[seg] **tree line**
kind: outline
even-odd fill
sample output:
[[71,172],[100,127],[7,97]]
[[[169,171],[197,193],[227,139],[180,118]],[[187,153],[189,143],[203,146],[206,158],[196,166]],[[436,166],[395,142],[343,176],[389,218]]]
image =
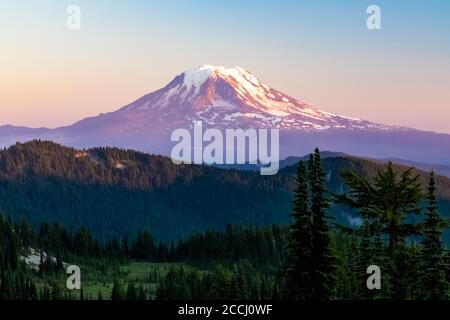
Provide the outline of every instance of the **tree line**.
[[[287,228],[274,225],[266,228],[256,228],[249,226],[227,226],[225,231],[208,231],[204,233],[197,233],[176,243],[167,244],[162,242],[157,243],[149,232],[141,231],[132,239],[125,237],[104,243],[97,241],[88,229],[83,227],[72,233],[59,223],[42,223],[38,230],[34,230],[24,218],[15,222],[9,217],[0,214],[0,299],[19,299],[23,300],[36,299],[112,299],[116,300],[152,298],[147,290],[141,285],[133,283],[124,284],[121,280],[121,273],[117,271],[110,296],[87,297],[83,292],[71,295],[64,287],[66,276],[64,264],[94,264],[101,269],[114,269],[131,261],[142,261],[160,263],[183,263],[192,265],[190,273],[178,270],[175,266],[167,273],[174,278],[197,274],[196,278],[201,279],[200,269],[218,270],[218,277],[229,274],[231,268],[239,268],[239,280],[245,279],[251,274],[254,279],[253,292],[259,292],[260,281],[264,282],[263,291],[269,287],[269,280],[265,278],[267,274],[275,275],[279,267],[287,234]],[[34,270],[24,260],[32,253],[39,256],[38,268]],[[170,287],[161,283],[157,295],[163,297],[164,288]],[[35,283],[47,282],[46,286],[39,286]]]

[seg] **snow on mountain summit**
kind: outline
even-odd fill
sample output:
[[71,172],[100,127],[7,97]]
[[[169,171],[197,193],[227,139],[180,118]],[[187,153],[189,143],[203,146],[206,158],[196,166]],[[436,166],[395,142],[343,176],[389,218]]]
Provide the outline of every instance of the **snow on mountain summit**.
[[191,127],[194,120],[202,121],[207,125],[222,128],[276,128],[286,130],[321,131],[330,129],[367,130],[388,130],[392,127],[372,123],[367,121],[326,112],[319,110],[268,86],[248,71],[241,67],[226,68],[222,66],[205,65],[187,70],[177,76],[167,85],[163,88],[145,96],[119,110],[118,114],[122,120],[111,120],[115,112],[107,115],[111,122],[117,124],[122,123],[121,132],[133,130],[139,130],[151,126],[153,132],[169,131],[176,127]]
[[210,65],[201,66],[203,67],[188,70],[183,73],[184,77],[183,81],[183,85],[186,89],[188,91],[195,88],[197,95],[202,85],[211,77],[214,77],[218,68],[214,66]]

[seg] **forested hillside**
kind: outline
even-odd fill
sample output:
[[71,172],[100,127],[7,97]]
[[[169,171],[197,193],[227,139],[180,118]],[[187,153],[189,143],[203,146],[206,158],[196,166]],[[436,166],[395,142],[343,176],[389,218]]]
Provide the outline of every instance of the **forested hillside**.
[[[169,158],[113,148],[99,148],[82,151],[61,146],[50,142],[33,141],[25,144],[17,144],[0,152],[0,209],[15,218],[24,217],[35,226],[44,221],[64,223],[72,231],[84,226],[92,230],[94,236],[102,241],[110,240],[113,236],[134,235],[140,230],[149,230],[157,240],[171,241],[198,231],[209,229],[222,229],[228,224],[243,224],[266,225],[274,223],[288,223],[291,210],[292,191],[294,184],[295,166],[287,167],[274,176],[260,176],[258,172],[219,169],[212,167],[189,165],[174,165]],[[344,191],[341,175],[342,170],[354,170],[368,177],[373,176],[382,165],[371,161],[348,157],[323,158],[323,165],[327,175],[328,188],[334,192]],[[442,214],[449,216],[450,203],[450,179],[438,177],[437,182]],[[352,222],[350,210],[335,205],[330,211],[339,223],[348,223]],[[420,173],[424,182],[428,179],[428,173]],[[396,166],[397,171],[406,168]]]
[[[210,229],[192,233],[189,237],[168,243],[155,239],[145,226],[133,235],[112,236],[108,241],[99,240],[86,226],[71,231],[59,222],[44,222],[33,229],[26,219],[14,219],[0,214],[0,299],[43,300],[80,299],[144,300],[151,299],[228,299],[255,300],[282,299],[286,300],[381,299],[405,300],[414,299],[436,300],[448,299],[450,291],[450,251],[445,248],[442,241],[443,232],[450,226],[450,221],[441,217],[442,210],[437,201],[435,174],[429,174],[427,182],[412,169],[396,168],[391,164],[379,170],[358,164],[357,159],[336,159],[325,167],[317,148],[308,161],[297,164],[295,174],[290,167],[274,182],[285,183],[283,191],[292,194],[292,210],[289,215],[290,225],[273,225],[261,227],[228,225],[221,231]],[[82,284],[76,291],[65,287],[67,275],[65,271],[69,264],[74,264],[83,270]],[[122,186],[120,181],[110,182],[94,182],[91,190],[102,189],[110,184],[127,192],[155,192],[156,186]],[[361,221],[350,228],[337,222],[330,213],[344,212],[345,207]],[[84,153],[75,152],[75,158],[93,157],[96,166],[106,166],[99,154],[99,149]],[[22,165],[15,179],[22,177],[26,182],[33,171],[33,166]],[[381,276],[369,283],[368,272],[373,266]],[[339,173],[346,190],[333,179],[335,170]],[[74,183],[72,178],[67,178],[63,187]],[[54,175],[41,182],[61,179]],[[351,170],[339,170],[343,164]],[[268,189],[275,186],[268,183],[263,186]],[[124,219],[123,231],[129,226]],[[29,173],[24,178],[20,171]],[[131,157],[119,162],[130,161]]]

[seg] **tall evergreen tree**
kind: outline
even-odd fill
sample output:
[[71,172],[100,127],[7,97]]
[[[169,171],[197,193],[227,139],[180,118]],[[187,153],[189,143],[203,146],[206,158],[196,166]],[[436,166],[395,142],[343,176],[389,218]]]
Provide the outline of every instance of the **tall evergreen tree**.
[[406,221],[410,214],[420,214],[420,202],[423,198],[421,190],[421,186],[418,175],[412,176],[413,167],[400,174],[400,178],[396,172],[395,173],[391,162],[385,169],[379,171],[372,182],[358,173],[351,171],[347,171],[343,172],[342,177],[351,190],[347,193],[338,197],[338,201],[358,210],[363,217],[367,215],[373,222],[378,224],[382,232],[388,236],[389,244],[389,248],[392,249],[399,243],[403,243],[406,237],[418,234],[418,227],[414,224]]
[[289,254],[287,264],[287,294],[289,299],[310,299],[312,287],[312,268],[311,264],[312,254],[312,224],[311,213],[308,207],[308,177],[306,168],[304,164],[300,162],[298,166],[296,181],[297,185],[295,192],[293,206],[293,212],[292,216],[294,220],[290,232],[290,240],[288,248]]
[[359,236],[360,236],[359,246],[357,254],[356,273],[355,278],[356,276],[358,286],[356,289],[358,294],[358,298],[366,300],[370,298],[371,296],[366,287],[367,274],[366,273],[367,267],[370,265],[373,258],[373,253],[371,240],[370,227],[367,217],[365,217],[363,224],[361,227]]
[[423,231],[422,250],[421,254],[422,260],[422,271],[420,287],[421,297],[428,300],[438,300],[446,297],[446,291],[447,289],[444,259],[444,252],[442,244],[442,230],[444,226],[444,219],[438,214],[438,206],[436,196],[436,183],[433,171],[429,180],[427,196],[426,196],[428,204],[425,219],[423,223]]
[[[383,265],[384,269],[387,273],[385,277],[390,279],[390,288],[384,288],[386,293],[389,292],[391,298],[398,299],[405,299],[410,291],[412,282],[409,278],[408,266],[404,263],[412,258],[404,240],[408,237],[419,234],[419,226],[408,218],[412,215],[420,215],[420,203],[423,197],[418,174],[413,176],[413,168],[404,171],[399,175],[395,172],[391,162],[387,167],[377,173],[373,181],[369,180],[356,172],[348,171],[342,174],[344,180],[351,190],[347,193],[338,197],[338,201],[358,210],[362,217],[367,216],[371,224],[371,229],[383,234],[387,237],[388,243],[385,262],[382,258],[378,263]],[[375,234],[379,252],[380,246],[379,235]]]
[[336,258],[333,253],[330,240],[330,233],[326,211],[329,205],[325,195],[326,191],[324,186],[325,182],[325,173],[322,168],[321,163],[320,149],[316,149],[314,155],[311,155],[309,162],[309,173],[311,196],[312,232],[312,238],[313,242],[312,251],[312,281],[313,285],[311,293],[313,299],[330,299],[334,297],[336,281]]
[[293,213],[294,222],[291,228],[287,262],[287,290],[288,298],[301,299],[332,299],[335,295],[336,278],[337,270],[336,259],[331,242],[327,214],[328,202],[326,198],[325,181],[325,172],[322,170],[320,152],[317,148],[310,157],[307,170],[300,162],[297,173],[297,185],[294,198]]

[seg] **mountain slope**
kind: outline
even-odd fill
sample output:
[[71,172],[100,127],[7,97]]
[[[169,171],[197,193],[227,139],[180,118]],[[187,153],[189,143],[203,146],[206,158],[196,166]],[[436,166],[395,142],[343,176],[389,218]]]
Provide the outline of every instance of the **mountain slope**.
[[[296,167],[288,166],[274,176],[260,176],[257,172],[229,170],[193,165],[174,165],[169,158],[144,154],[136,151],[105,148],[78,150],[61,146],[50,142],[34,142],[18,144],[0,152],[0,209],[15,217],[25,217],[35,225],[43,221],[59,221],[74,229],[84,224],[100,239],[109,239],[114,236],[134,233],[145,228],[159,240],[172,241],[196,231],[214,228],[223,228],[228,224],[246,224],[265,225],[273,223],[286,223],[290,221],[292,193]],[[373,176],[382,164],[352,157],[338,156],[324,159],[323,164],[328,175],[328,186],[334,192],[344,191],[340,176],[342,169],[353,169],[367,176]],[[438,177],[438,188],[443,215],[450,216],[450,179]],[[331,212],[338,222],[350,224],[353,220],[351,212],[333,206]],[[428,175],[420,171],[424,183]],[[397,166],[398,171],[405,168]]]
[[214,127],[225,128],[235,127],[276,128],[288,130],[316,131],[334,128],[343,129],[389,130],[395,128],[376,124],[361,120],[328,113],[307,105],[266,85],[247,71],[239,67],[229,68],[210,66],[204,66],[199,68],[186,71],[178,76],[165,87],[155,92],[149,94],[115,112],[98,117],[84,120],[73,126],[81,128],[89,128],[90,122],[101,121],[102,118],[113,124],[123,125],[122,121],[127,119],[126,125],[114,129],[124,132],[148,128],[152,131],[157,133],[161,130],[172,130],[180,127],[192,126],[193,120],[202,121]]
[[241,67],[227,68],[208,65],[186,71],[178,75],[165,87],[149,94],[116,111],[84,119],[70,126],[52,130],[9,127],[0,127],[0,145],[7,146],[16,141],[27,141],[33,138],[46,139],[74,147],[114,146],[133,149],[156,154],[169,155],[174,144],[170,141],[170,135],[173,130],[179,128],[192,128],[194,120],[202,121],[204,128],[216,128],[222,130],[229,128],[276,128],[280,130],[280,158],[303,155],[318,146],[323,150],[334,150],[356,155],[377,158],[399,158],[422,162],[450,164],[450,135],[434,133],[399,127],[382,125],[363,120],[330,113],[317,109],[268,86]]

